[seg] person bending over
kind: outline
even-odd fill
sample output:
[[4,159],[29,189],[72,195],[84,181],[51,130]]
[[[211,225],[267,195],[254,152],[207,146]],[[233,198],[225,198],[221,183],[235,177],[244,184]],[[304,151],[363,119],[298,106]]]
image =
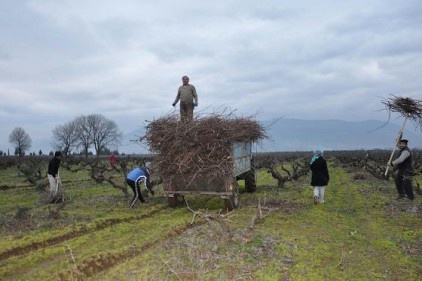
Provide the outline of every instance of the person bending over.
[[153,195],[154,195],[154,190],[153,192],[150,177],[149,168],[145,167],[146,168],[137,167],[136,168],[130,171],[127,176],[126,179],[127,184],[131,187],[134,194],[134,196],[130,203],[130,207],[133,208],[138,200],[144,204],[145,200],[142,195],[140,187],[141,184],[144,184],[146,189]]

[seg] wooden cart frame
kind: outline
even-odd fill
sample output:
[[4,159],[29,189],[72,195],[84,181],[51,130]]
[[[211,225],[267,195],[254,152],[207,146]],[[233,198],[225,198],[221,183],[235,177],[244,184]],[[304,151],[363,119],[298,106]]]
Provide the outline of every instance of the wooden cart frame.
[[233,157],[233,168],[232,175],[228,178],[212,182],[198,179],[197,181],[192,183],[187,187],[177,187],[171,186],[171,183],[165,180],[163,182],[163,187],[164,193],[168,200],[169,206],[175,206],[185,204],[184,195],[197,194],[215,196],[219,196],[224,200],[225,208],[228,210],[232,210],[239,207],[239,190],[236,178],[237,177],[252,170],[253,169],[252,160],[252,144],[249,140],[244,142],[233,142],[232,154],[227,157]]

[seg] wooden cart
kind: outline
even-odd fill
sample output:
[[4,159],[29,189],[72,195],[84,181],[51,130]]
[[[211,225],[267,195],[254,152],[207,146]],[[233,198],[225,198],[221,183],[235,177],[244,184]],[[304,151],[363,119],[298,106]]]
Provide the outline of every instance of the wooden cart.
[[[233,168],[232,173],[227,176],[227,178],[221,178],[211,181],[205,178],[198,177],[197,176],[193,182],[187,182],[182,179],[178,179],[177,183],[164,179],[163,184],[164,193],[168,200],[169,206],[175,206],[184,204],[184,195],[196,193],[195,194],[219,196],[224,200],[226,209],[233,210],[239,206],[239,190],[237,182],[237,178],[243,178],[242,175],[249,174],[254,176],[252,160],[252,142],[248,141],[243,142],[234,142],[231,155],[226,155],[233,158]],[[255,181],[252,182],[255,186]]]

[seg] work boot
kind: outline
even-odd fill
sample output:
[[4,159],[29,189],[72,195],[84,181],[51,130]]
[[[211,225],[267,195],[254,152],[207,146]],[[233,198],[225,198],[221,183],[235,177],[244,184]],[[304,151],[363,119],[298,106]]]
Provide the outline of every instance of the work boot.
[[313,199],[315,205],[317,205],[319,201],[319,200],[318,196],[314,196]]

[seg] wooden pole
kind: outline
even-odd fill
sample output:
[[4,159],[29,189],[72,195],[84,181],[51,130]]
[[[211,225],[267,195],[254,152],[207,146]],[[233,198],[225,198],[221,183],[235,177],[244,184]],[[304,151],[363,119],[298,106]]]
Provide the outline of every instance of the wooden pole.
[[[403,124],[400,130],[396,139],[396,141],[392,152],[389,159],[388,163],[390,163],[391,162],[397,147],[397,145],[399,142],[403,134],[403,131],[405,127],[405,125],[407,121],[408,117],[406,116],[404,120]],[[385,176],[387,176],[389,171],[389,166],[388,164],[385,172]]]

